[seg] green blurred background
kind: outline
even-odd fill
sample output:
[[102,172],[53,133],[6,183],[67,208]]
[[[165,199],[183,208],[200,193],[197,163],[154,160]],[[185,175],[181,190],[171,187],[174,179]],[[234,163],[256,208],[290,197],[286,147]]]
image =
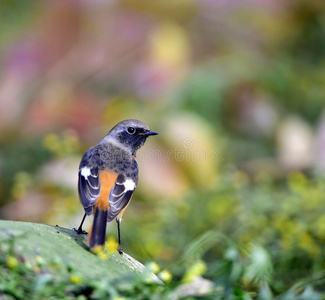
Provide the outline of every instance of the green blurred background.
[[[140,180],[132,202],[124,216],[122,235],[125,251],[143,262],[154,260],[170,270],[177,277],[181,269],[202,258],[208,267],[207,276],[218,277],[221,273],[219,264],[229,258],[229,248],[234,247],[245,260],[257,246],[268,254],[273,267],[273,289],[280,292],[298,280],[323,273],[325,266],[325,98],[325,2],[315,0],[307,1],[254,0],[104,1],[77,0],[73,1],[1,0],[0,7],[0,218],[54,224],[70,228],[78,226],[83,213],[77,194],[77,175],[79,162],[84,152],[99,141],[113,125],[125,118],[138,118],[161,134],[149,140],[139,152]],[[247,272],[240,275],[248,282],[259,273]],[[115,221],[108,229],[110,235],[116,235]]]

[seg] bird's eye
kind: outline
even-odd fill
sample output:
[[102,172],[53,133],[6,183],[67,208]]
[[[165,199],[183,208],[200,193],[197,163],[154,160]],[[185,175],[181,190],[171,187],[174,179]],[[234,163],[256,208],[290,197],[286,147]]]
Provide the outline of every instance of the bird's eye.
[[129,127],[128,126],[127,131],[129,134],[134,134],[136,131],[137,130],[133,127]]

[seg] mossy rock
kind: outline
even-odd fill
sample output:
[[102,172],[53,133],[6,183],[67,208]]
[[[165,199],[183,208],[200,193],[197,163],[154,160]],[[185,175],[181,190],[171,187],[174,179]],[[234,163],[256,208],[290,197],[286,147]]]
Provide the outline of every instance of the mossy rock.
[[[145,268],[142,264],[125,253],[121,256],[117,251],[109,255],[106,261],[91,252],[87,244],[87,235],[79,235],[73,230],[55,226],[33,223],[0,220],[0,246],[8,245],[14,248],[14,252],[17,257],[21,256],[26,260],[35,261],[37,257],[51,265],[51,262],[58,261],[66,267],[60,268],[59,272],[68,272],[72,269],[77,272],[84,278],[91,280],[98,278],[112,280],[127,280],[137,274],[144,272]],[[153,273],[151,276],[154,281],[162,283]]]

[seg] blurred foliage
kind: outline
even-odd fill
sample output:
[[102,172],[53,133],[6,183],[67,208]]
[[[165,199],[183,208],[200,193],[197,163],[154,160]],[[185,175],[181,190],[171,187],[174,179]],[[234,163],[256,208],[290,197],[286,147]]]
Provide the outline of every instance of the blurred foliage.
[[[79,271],[78,267],[68,261],[62,259],[58,256],[45,258],[38,254],[33,257],[26,257],[19,246],[19,238],[2,236],[0,247],[0,295],[5,298],[12,299],[41,299],[45,298],[64,299],[166,299],[236,299],[240,300],[249,299],[322,299],[320,294],[316,291],[315,287],[324,281],[324,277],[317,279],[298,283],[290,289],[277,297],[273,296],[275,292],[271,283],[272,269],[270,257],[261,246],[253,246],[244,255],[233,245],[228,245],[227,249],[223,254],[221,262],[212,264],[209,268],[203,261],[199,260],[185,268],[181,281],[172,280],[170,272],[166,270],[160,271],[160,266],[154,262],[147,263],[145,270],[140,274],[131,274],[124,276],[123,280],[109,279],[104,276],[92,281]],[[205,234],[189,246],[189,254],[204,240],[208,241],[218,236],[211,232]],[[152,272],[165,282],[164,284],[152,281]],[[100,259],[107,260],[107,252],[97,252]],[[117,246],[114,240],[115,245],[114,250],[106,248],[110,251],[116,251]],[[203,279],[202,275],[212,280]]]
[[[0,218],[54,223],[75,228],[83,214],[76,190],[78,164],[84,151],[98,142],[115,123],[125,118],[139,118],[161,135],[149,141],[139,153],[140,182],[122,226],[124,250],[142,261],[154,261],[172,272],[175,287],[203,277],[213,282],[216,299],[320,299],[324,297],[323,281],[325,262],[325,201],[325,112],[324,108],[325,80],[325,5],[322,1],[214,0],[189,1],[33,1],[0,1],[0,113]],[[116,234],[114,225],[109,227],[109,235]],[[87,288],[95,291],[91,282]]]

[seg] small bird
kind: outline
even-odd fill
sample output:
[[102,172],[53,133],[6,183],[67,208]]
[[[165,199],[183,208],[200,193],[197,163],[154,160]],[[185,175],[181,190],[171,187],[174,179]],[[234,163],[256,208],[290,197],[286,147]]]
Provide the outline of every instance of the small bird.
[[159,133],[150,130],[148,126],[139,120],[130,119],[122,121],[113,127],[103,139],[95,146],[87,150],[82,159],[79,166],[79,170],[78,191],[80,200],[85,210],[85,213],[78,229],[74,230],[79,234],[88,234],[81,228],[87,215],[94,214],[94,220],[88,236],[89,245],[91,249],[105,244],[106,236],[106,224],[116,219],[117,223],[118,233],[119,253],[123,254],[121,243],[120,225],[122,216],[130,201],[138,182],[138,165],[136,159],[136,152],[145,142],[148,137]]

